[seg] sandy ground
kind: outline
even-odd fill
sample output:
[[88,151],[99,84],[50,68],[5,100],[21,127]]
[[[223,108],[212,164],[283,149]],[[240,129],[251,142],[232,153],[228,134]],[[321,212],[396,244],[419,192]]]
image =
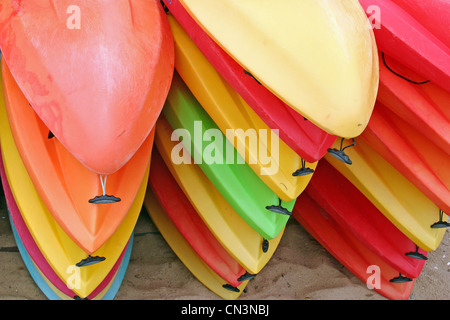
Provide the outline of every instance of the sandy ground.
[[[316,300],[381,300],[385,298],[369,288],[335,259],[311,236],[303,228],[297,221],[291,218],[278,248],[273,257],[260,273],[247,285],[247,292],[240,295],[239,300],[301,300],[305,299]],[[221,299],[196,279],[171,250],[146,213],[142,212],[136,226],[134,244],[130,263],[121,287],[116,297],[117,300],[184,299],[212,300]],[[37,300],[46,298],[31,278],[22,260],[13,237],[3,199],[2,200],[0,214],[0,299],[30,299]],[[422,273],[416,281],[410,300],[434,300],[441,299],[450,300],[450,233],[448,229],[438,250],[431,253]]]

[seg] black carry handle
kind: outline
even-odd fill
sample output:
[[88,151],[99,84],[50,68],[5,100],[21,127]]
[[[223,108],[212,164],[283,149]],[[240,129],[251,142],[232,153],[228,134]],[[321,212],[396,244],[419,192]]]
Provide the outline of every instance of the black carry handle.
[[422,260],[428,260],[428,258],[424,255],[418,252],[419,248],[416,244],[416,251],[412,252],[405,253],[406,256],[417,259]]
[[443,221],[443,214],[444,214],[443,210],[440,210],[439,213],[439,221],[430,226],[432,227],[430,228],[445,228],[450,227],[450,223],[448,222]]
[[351,165],[352,163],[351,159],[349,157],[344,151],[346,148],[352,147],[356,145],[356,141],[355,138],[352,138],[353,143],[345,147],[343,147],[343,144],[344,138],[342,138],[340,146],[340,149],[338,150],[334,148],[332,150],[330,147],[327,151],[336,158],[342,161],[347,164]]
[[305,176],[314,173],[314,170],[306,167],[306,161],[303,159],[301,159],[302,166],[303,167],[295,171],[292,175],[295,176]]
[[291,216],[293,214],[290,211],[285,208],[281,206],[282,201],[283,200],[279,199],[279,204],[277,205],[266,206],[266,209],[270,210],[270,211],[285,215],[287,215]]
[[102,175],[98,175],[100,176],[100,180],[103,191],[103,194],[99,196],[97,196],[89,200],[89,203],[100,204],[104,204],[115,203],[121,201],[121,199],[112,195],[107,195],[105,189],[106,191],[106,183],[107,175],[105,175],[104,181]]
[[398,277],[394,277],[393,279],[389,280],[391,283],[404,283],[411,282],[412,280],[411,278],[407,277],[401,275],[401,272]]
[[225,284],[222,286],[225,290],[226,289],[230,291],[239,293],[241,291],[238,288],[233,286],[229,284]]
[[248,272],[246,272],[246,273],[238,278],[238,281],[243,281],[250,280],[256,277],[256,274],[251,274]]
[[120,202],[121,200],[121,199],[111,195],[108,195],[104,194],[106,195],[97,196],[89,200],[89,203],[100,204],[104,204]]
[[107,258],[96,256],[94,257],[90,255],[87,258],[82,260],[75,265],[78,267],[83,267],[93,265],[101,262],[105,260]]

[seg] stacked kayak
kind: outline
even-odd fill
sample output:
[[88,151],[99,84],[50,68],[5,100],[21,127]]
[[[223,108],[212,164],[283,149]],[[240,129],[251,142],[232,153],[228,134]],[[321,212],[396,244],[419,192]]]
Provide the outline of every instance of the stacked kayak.
[[[162,118],[158,120],[155,141],[156,146],[158,151],[172,175],[200,216],[204,222],[222,245],[245,270],[251,274],[257,274],[268,262],[270,258],[274,253],[281,239],[284,229],[274,239],[266,239],[262,236],[253,228],[237,213],[211,181],[207,177],[198,165],[190,165],[186,163],[175,165],[171,159],[171,152],[177,143],[171,140],[171,134],[173,131],[166,119]],[[185,155],[188,160],[191,156],[186,151]]]
[[[322,158],[336,138],[315,126],[304,117],[296,112],[254,79],[252,75],[237,62],[208,35],[207,30],[202,29],[181,4],[179,0],[164,2],[168,9],[203,54],[214,67],[215,69],[269,127],[279,130],[280,139],[304,159],[309,162],[314,162]],[[173,36],[177,36],[176,29]]]
[[[172,222],[173,226],[172,229],[178,230],[178,236],[184,238],[196,253],[203,260],[210,270],[219,276],[223,282],[217,294],[220,296],[220,291],[227,289],[232,292],[240,293],[246,285],[248,281],[253,275],[249,274],[226,250],[215,237],[205,224],[174,179],[159,153],[155,151],[152,161],[152,168],[150,178],[150,184],[152,191],[157,199]],[[158,225],[159,218],[153,216],[155,210],[152,205],[153,200],[149,200],[150,204],[148,211],[154,221]],[[174,235],[170,232],[161,231],[163,235],[169,244],[174,240],[171,240]],[[205,281],[207,287],[211,286],[213,292],[216,286],[210,285]],[[202,282],[202,273],[196,277]],[[183,262],[185,252],[180,258]],[[185,265],[189,267],[189,262],[184,262]],[[178,242],[170,245],[176,247]],[[175,247],[173,251],[178,252]]]
[[[303,159],[282,141],[273,146],[267,140],[267,145],[263,145],[264,139],[260,136],[268,134],[271,130],[214,68],[173,17],[169,17],[174,37],[176,58],[175,67],[180,76],[185,82],[198,101],[239,153],[252,169],[276,194],[281,200],[288,201],[295,200],[305,188],[313,174],[300,175],[300,170],[305,167],[304,172],[306,172],[306,165],[312,173],[318,162],[302,164]],[[256,131],[259,148],[267,148],[267,154],[271,156],[268,164],[264,162],[257,149],[246,143],[246,132],[251,133]],[[230,137],[226,130],[238,128],[245,133]],[[272,147],[276,147],[279,149],[271,151]]]
[[[261,179],[240,156],[215,123],[194,97],[178,74],[174,74],[172,86],[162,113],[174,131],[172,135],[176,135],[175,139],[182,140],[172,151],[172,161],[174,161],[173,153],[183,146],[206,175],[214,184],[236,212],[262,236],[269,240],[275,238],[284,228],[295,204],[295,199],[288,202],[282,201]],[[202,139],[209,131],[216,134],[209,144],[203,143]],[[234,161],[229,161],[230,157]]]
[[[142,208],[147,188],[156,123],[170,87],[174,65],[173,37],[163,8],[155,1],[99,1],[94,3],[82,0],[76,2],[39,0],[18,5],[15,1],[5,1],[0,9],[1,85],[0,119],[1,123],[0,138],[2,161],[1,177],[13,233],[23,260],[36,284],[49,299],[113,299],[119,290],[130,260],[135,226]],[[77,9],[83,18],[77,17]]]
[[340,2],[323,0],[317,1],[306,1],[286,0],[281,3],[266,1],[235,1],[181,0],[179,1],[197,23],[236,61],[259,82],[293,109],[321,128],[329,133],[349,138],[359,135],[367,125],[376,96],[378,84],[378,65],[377,52],[372,30],[367,27],[367,19],[365,13],[357,1]]
[[[379,49],[387,55],[398,61],[402,61],[405,66],[418,71],[419,74],[450,92],[450,67],[448,60],[450,57],[450,49],[443,33],[447,33],[446,31],[440,32],[436,30],[431,31],[427,27],[430,23],[428,19],[422,19],[423,15],[414,17],[404,8],[406,1],[370,0],[358,0],[369,15],[371,13],[370,6],[376,6],[380,13],[379,24],[374,30],[376,41]],[[435,7],[431,10],[439,11],[440,7],[438,1],[431,5],[431,3],[427,3],[427,7]],[[448,12],[444,10],[444,15],[448,17]],[[429,15],[432,12],[428,9],[425,9]],[[433,25],[437,25],[437,21],[433,21]],[[445,29],[445,23],[438,28],[442,27]],[[420,1],[414,1],[410,3],[417,3]],[[415,6],[417,11],[422,11]]]
[[222,300],[237,300],[275,254],[291,216],[363,283],[388,299],[408,299],[430,256],[443,241],[450,211],[450,44],[448,30],[450,7],[447,0],[431,0],[426,5],[418,0],[283,0],[276,2],[265,0],[171,0],[63,1],[40,0],[24,2],[5,0],[0,9],[1,86],[0,91],[0,173],[12,230],[23,261],[35,283],[49,299],[115,299],[130,262],[135,226],[142,211],[146,212],[166,242],[194,277]]

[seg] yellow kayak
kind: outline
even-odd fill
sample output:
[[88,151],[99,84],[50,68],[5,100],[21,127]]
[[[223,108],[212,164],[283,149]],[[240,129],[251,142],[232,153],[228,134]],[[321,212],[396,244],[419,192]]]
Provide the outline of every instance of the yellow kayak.
[[124,249],[133,231],[143,203],[148,180],[148,173],[149,167],[134,202],[125,218],[106,243],[95,252],[89,256],[78,246],[74,243],[58,224],[45,206],[34,186],[21,159],[13,138],[7,116],[3,96],[3,91],[0,87],[0,139],[1,149],[6,175],[16,202],[24,220],[29,230],[40,250],[57,275],[81,298],[87,297],[103,280],[108,274]]
[[[353,163],[349,165],[329,154],[324,158],[349,180],[400,230],[421,249],[428,251],[433,251],[438,247],[444,236],[445,230],[430,227],[439,220],[439,208],[408,180],[361,139],[358,139],[355,146],[345,150]],[[334,147],[339,148],[340,141],[336,141]]]
[[[214,185],[206,176],[198,165],[184,163],[176,165],[171,161],[171,154],[173,147],[178,143],[175,141],[171,141],[171,135],[173,131],[170,125],[164,117],[160,117],[156,125],[155,142],[156,146],[169,170],[189,200],[210,230],[221,244],[240,265],[251,274],[257,274],[268,262],[277,248],[285,229],[276,237],[270,240],[266,240],[253,229],[230,205],[220,193]],[[182,155],[190,157],[185,149]]]
[[238,288],[239,292],[231,291],[223,287],[224,280],[218,275],[206,264],[189,244],[178,230],[168,215],[164,211],[160,204],[150,189],[148,189],[144,203],[150,217],[170,247],[178,257],[197,279],[213,292],[225,300],[234,300],[238,298],[247,284],[249,280],[243,281]]
[[[287,202],[296,199],[307,186],[317,163],[308,163],[303,161],[301,157],[279,138],[262,120],[253,110],[213,67],[177,21],[170,14],[168,16],[175,42],[175,68],[198,101],[239,153],[252,169],[278,197]],[[261,148],[267,150],[267,157],[261,157]],[[248,138],[255,136],[255,140]]]
[[264,0],[172,0],[179,1],[200,26],[232,57],[258,81],[292,108],[328,133],[347,138],[355,137],[362,133],[368,122],[375,103],[379,82],[378,54],[373,32],[368,23],[366,14],[357,0],[338,1],[332,0],[284,0],[280,1]]

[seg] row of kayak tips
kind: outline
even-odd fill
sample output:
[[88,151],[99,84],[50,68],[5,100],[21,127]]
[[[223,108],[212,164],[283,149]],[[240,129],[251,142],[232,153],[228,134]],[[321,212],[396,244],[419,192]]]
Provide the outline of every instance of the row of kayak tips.
[[20,2],[7,0],[0,10],[1,81],[0,114],[1,179],[12,228],[20,253],[33,279],[49,299],[114,299],[120,287],[132,253],[134,228],[144,207],[168,244],[197,279],[223,299],[238,299],[248,284],[269,262],[281,241],[288,219],[295,218],[315,239],[358,278],[366,283],[368,266],[375,265],[382,270],[376,291],[388,299],[408,299],[430,253],[438,248],[449,225],[446,212],[450,212],[450,41],[448,32],[450,4],[447,0],[435,0],[425,4],[419,0],[354,0],[343,2],[324,0],[243,1],[231,0],[133,0],[129,1],[43,0]]

